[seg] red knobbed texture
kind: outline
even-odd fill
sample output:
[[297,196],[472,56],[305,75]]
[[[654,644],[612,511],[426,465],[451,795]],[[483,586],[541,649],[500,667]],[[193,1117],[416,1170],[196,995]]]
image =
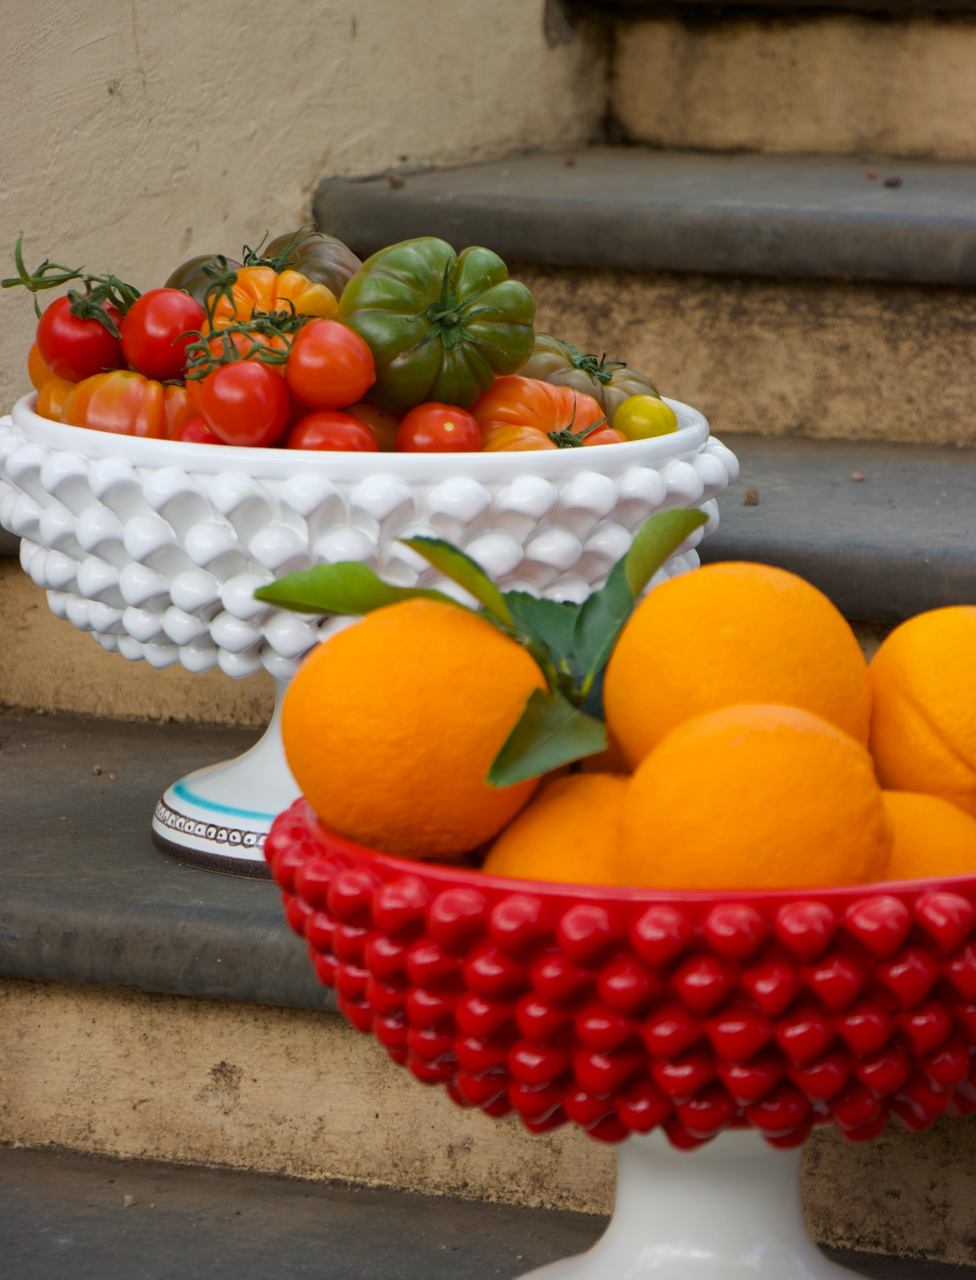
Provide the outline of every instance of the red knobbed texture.
[[753,953],[762,941],[768,930],[768,925],[760,913],[748,904],[730,903],[717,906],[709,913],[704,926],[704,934],[712,949],[728,959],[741,960]]
[[600,973],[597,984],[597,991],[602,1001],[611,1008],[622,1013],[633,1014],[646,1007],[649,1002],[663,991],[664,985],[660,978],[631,956],[624,955],[609,962]]
[[686,1006],[699,1016],[707,1014],[724,1000],[732,986],[732,974],[724,962],[712,955],[704,954],[689,959],[681,964],[672,976],[672,986]]
[[915,902],[915,913],[918,923],[935,941],[941,953],[946,955],[957,947],[969,934],[976,919],[976,910],[971,902],[955,893],[941,891],[921,895]]
[[897,898],[888,894],[856,902],[845,912],[844,928],[856,938],[875,955],[885,957],[890,956],[902,946],[911,928],[912,914],[906,905]]
[[695,936],[695,927],[685,913],[671,906],[655,905],[647,909],[636,921],[631,930],[631,941],[638,954],[653,968],[664,966],[682,952]]
[[740,974],[739,985],[768,1017],[774,1018],[783,1013],[793,1001],[800,989],[800,979],[795,965],[783,958],[771,957]]
[[427,922],[430,935],[449,951],[460,951],[484,929],[488,914],[488,901],[476,888],[462,886],[448,889],[437,895],[430,907]]
[[894,960],[878,966],[876,977],[895,995],[903,1009],[910,1009],[926,998],[939,975],[939,965],[934,956],[927,950],[921,947],[910,947],[901,952]]
[[559,922],[558,931],[558,940],[565,954],[576,963],[585,964],[595,960],[610,944],[619,938],[622,932],[613,912],[603,905],[581,903],[565,912]]
[[675,1145],[690,1151],[730,1124],[753,1126],[779,1149],[800,1146],[815,1123],[833,1123],[848,1142],[870,1141],[882,1132],[890,1117],[914,1133],[941,1116],[976,1113],[976,1076],[970,1049],[976,1042],[976,949],[968,896],[976,897],[976,878],[894,886],[886,895],[866,895],[856,887],[818,890],[814,900],[795,893],[691,895],[673,903],[651,893],[482,878],[476,871],[379,855],[324,830],[301,801],[277,821],[265,844],[290,926],[305,938],[317,976],[338,991],[338,1008],[358,1030],[374,1033],[390,1057],[424,1083],[445,1085],[454,1101],[499,1119],[515,1110],[534,1134],[574,1122],[595,1140],[612,1143],[661,1126]]
[[523,894],[513,894],[497,904],[492,910],[489,923],[489,937],[499,946],[510,955],[519,955],[529,946],[544,937],[550,936],[554,929],[554,922],[550,911],[538,898]]
[[827,904],[820,902],[799,901],[785,904],[777,913],[775,924],[776,935],[783,944],[801,959],[811,961],[824,952],[832,939],[837,923],[834,912]]
[[804,967],[801,974],[804,984],[821,1002],[827,1009],[836,1012],[844,1009],[852,1003],[860,993],[866,981],[866,973],[848,957],[842,954],[829,954],[810,966]]

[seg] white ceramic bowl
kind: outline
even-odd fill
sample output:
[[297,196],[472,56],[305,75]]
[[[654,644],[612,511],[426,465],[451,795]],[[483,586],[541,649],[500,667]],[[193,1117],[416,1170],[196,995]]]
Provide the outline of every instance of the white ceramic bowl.
[[[658,574],[658,581],[697,566],[696,543],[719,524],[715,499],[739,473],[734,454],[710,435],[707,420],[693,408],[671,400],[680,428],[672,435],[615,445],[554,451],[471,454],[370,454],[221,447],[119,436],[56,423],[36,415],[34,394],[18,401],[11,417],[0,419],[0,525],[21,538],[21,564],[46,594],[53,613],[92,635],[104,649],[162,668],[178,662],[194,673],[217,666],[236,679],[265,667],[280,683],[290,679],[305,653],[328,634],[332,620],[268,607],[253,597],[255,587],[321,562],[364,561],[393,584],[435,586],[462,599],[464,593],[396,539],[421,532],[444,537],[464,548],[504,588],[520,588],[558,600],[582,601],[629,547],[634,529],[656,510],[699,505],[710,517]],[[262,837],[292,781],[282,768],[274,803],[256,803],[251,779],[248,806],[211,801],[239,824],[219,828],[250,862],[260,862]],[[215,838],[184,832],[156,812],[169,834],[215,847]]]

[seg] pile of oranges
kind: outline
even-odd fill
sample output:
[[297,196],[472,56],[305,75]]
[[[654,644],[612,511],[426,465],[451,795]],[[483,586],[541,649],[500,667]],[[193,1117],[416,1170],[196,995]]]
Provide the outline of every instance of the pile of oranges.
[[548,776],[497,790],[484,779],[542,675],[528,651],[483,618],[450,605],[419,599],[381,609],[320,645],[300,670],[285,701],[283,731],[289,763],[307,798],[328,826],[364,844],[404,857],[456,860],[485,852],[484,872],[527,879],[671,889],[796,888],[976,871],[976,607],[944,608],[920,615],[894,629],[867,666],[851,627],[823,594],[794,574],[759,564],[722,562],[668,581],[644,598],[621,634],[606,671],[603,695],[610,749]]

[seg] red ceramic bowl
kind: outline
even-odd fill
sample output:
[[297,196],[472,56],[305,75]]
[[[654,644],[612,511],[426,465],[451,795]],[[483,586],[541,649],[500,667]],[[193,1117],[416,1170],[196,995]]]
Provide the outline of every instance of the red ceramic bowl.
[[444,1084],[457,1104],[501,1117],[515,1109],[531,1132],[543,1132],[572,1120],[596,1139],[614,1143],[662,1125],[675,1146],[691,1148],[730,1127],[756,1127],[775,1147],[799,1146],[815,1124],[832,1123],[852,1142],[877,1137],[892,1115],[912,1132],[927,1128],[940,1114],[965,1115],[976,1109],[976,941],[976,875],[812,890],[717,893],[601,888],[516,880],[380,854],[326,830],[303,799],[277,818],[264,847],[292,928],[306,939],[319,978],[337,990],[339,1008],[360,1031],[373,1033],[391,1056],[426,1084]]

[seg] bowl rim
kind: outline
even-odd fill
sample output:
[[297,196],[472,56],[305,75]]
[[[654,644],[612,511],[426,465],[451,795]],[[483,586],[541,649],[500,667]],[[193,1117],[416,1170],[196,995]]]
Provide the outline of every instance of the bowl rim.
[[12,424],[29,435],[31,441],[53,450],[75,452],[92,461],[110,457],[123,459],[134,466],[153,467],[177,466],[192,473],[214,475],[226,472],[243,472],[254,479],[286,479],[301,473],[322,474],[336,481],[354,482],[377,475],[391,475],[407,482],[433,482],[461,474],[486,483],[503,483],[524,475],[536,475],[552,480],[587,472],[618,475],[633,466],[654,466],[696,453],[711,435],[708,421],[698,410],[679,401],[664,398],[679,419],[679,431],[650,439],[578,449],[517,452],[420,454],[324,452],[209,445],[117,435],[50,421],[35,414],[36,391],[17,400],[11,415]]
[[567,906],[587,902],[608,907],[643,909],[651,906],[674,905],[698,914],[719,905],[751,905],[771,910],[790,903],[825,899],[842,908],[866,898],[892,897],[910,901],[927,892],[953,892],[976,900],[976,872],[952,876],[938,876],[899,881],[889,880],[836,885],[770,889],[714,890],[645,889],[631,886],[606,886],[524,879],[487,874],[479,870],[452,864],[420,861],[389,854],[365,846],[328,828],[306,800],[301,799],[279,818],[294,812],[327,848],[356,862],[394,874],[391,879],[411,874],[442,888],[474,888],[496,898],[520,892]]

